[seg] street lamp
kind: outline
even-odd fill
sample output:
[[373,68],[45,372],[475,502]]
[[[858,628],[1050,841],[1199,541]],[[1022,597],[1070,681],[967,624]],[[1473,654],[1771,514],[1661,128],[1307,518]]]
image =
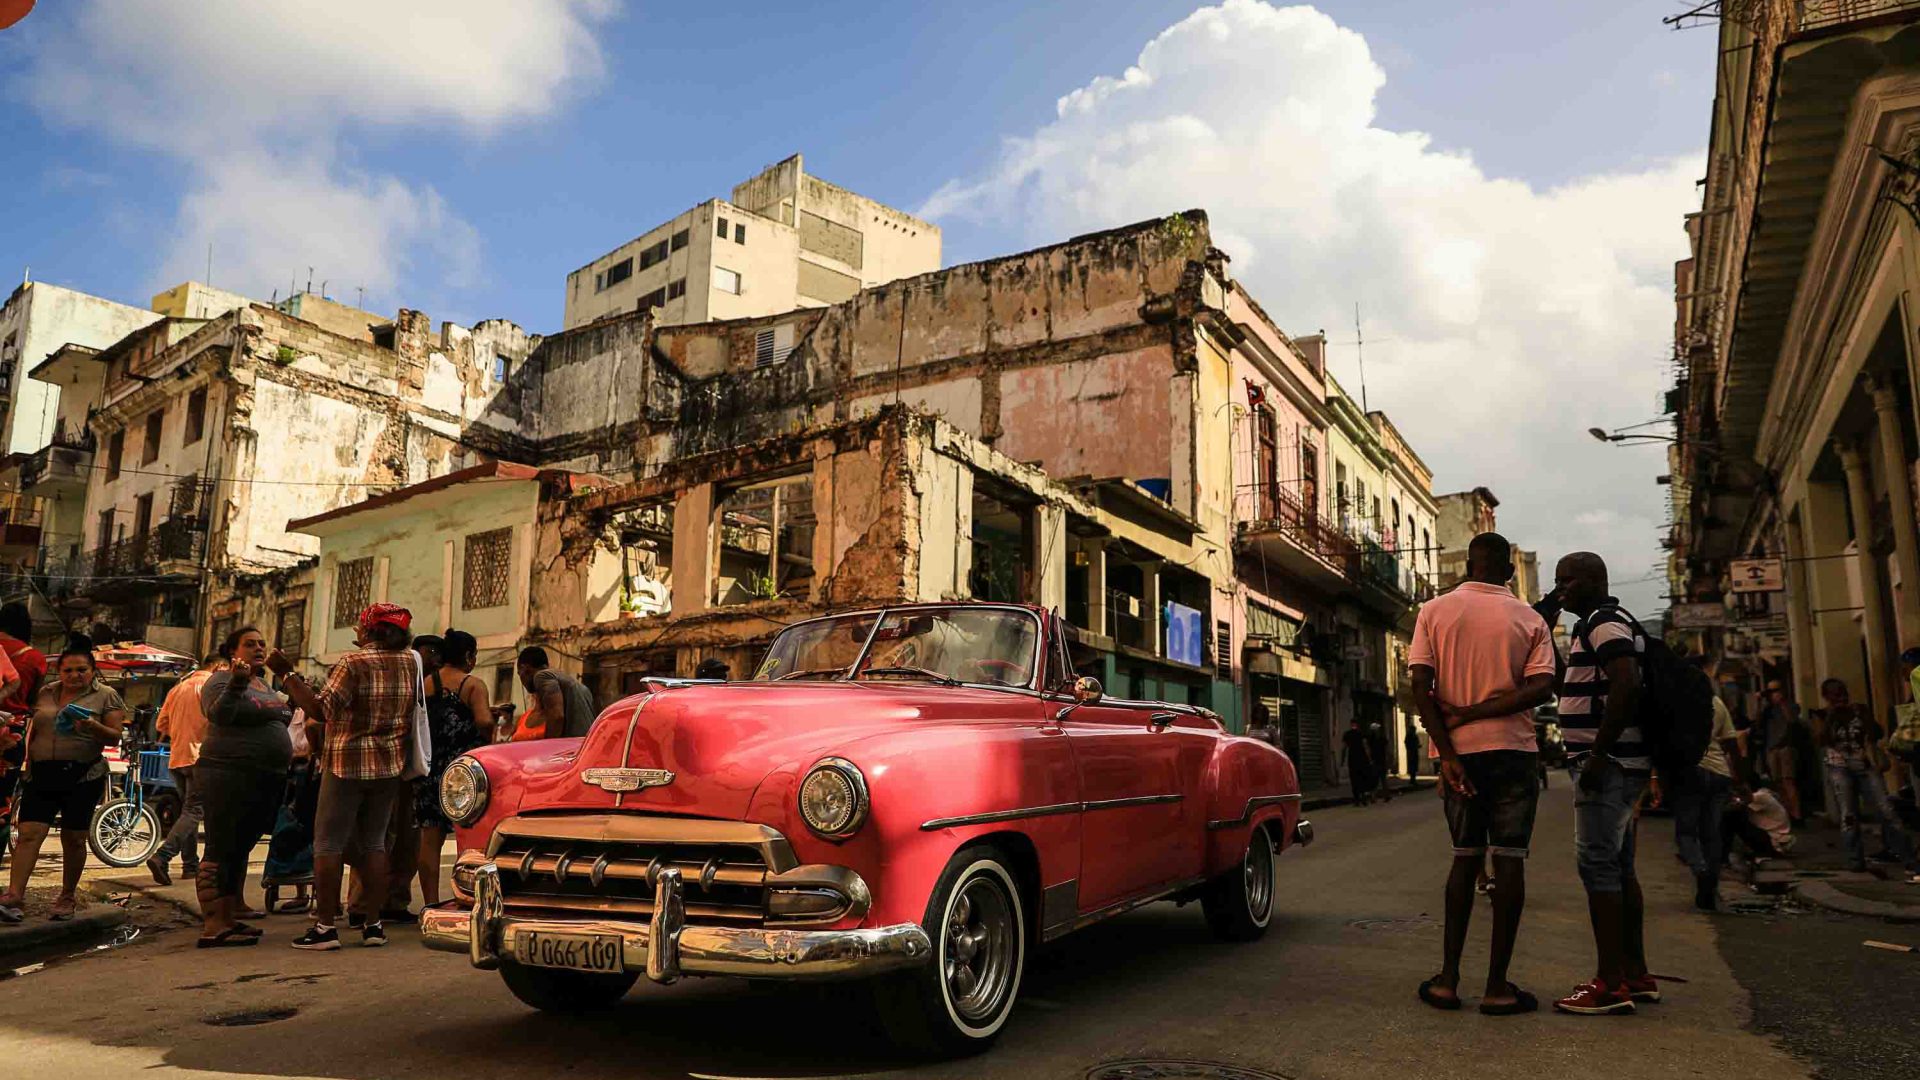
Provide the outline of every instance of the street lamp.
[[1628,434],[1607,431],[1597,427],[1588,428],[1588,433],[1599,441],[1607,443],[1640,442],[1655,442],[1674,443],[1680,441],[1677,437],[1644,433]]

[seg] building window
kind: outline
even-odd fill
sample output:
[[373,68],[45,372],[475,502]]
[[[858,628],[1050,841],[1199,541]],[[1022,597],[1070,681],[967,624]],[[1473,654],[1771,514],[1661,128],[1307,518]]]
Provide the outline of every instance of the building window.
[[115,510],[109,509],[100,511],[97,521],[97,547],[103,549],[108,547],[114,542]]
[[1220,680],[1231,681],[1232,675],[1231,634],[1231,625],[1228,621],[1216,620],[1214,655],[1216,674]]
[[134,528],[133,532],[136,537],[143,537],[148,535],[152,528],[152,515],[154,496],[152,492],[147,492],[137,497],[135,501]]
[[671,241],[671,251],[678,251],[687,247],[689,243],[689,231],[684,229],[672,234]]
[[144,440],[142,450],[142,464],[151,464],[157,461],[159,456],[164,413],[162,408],[157,408],[146,416],[144,428]]
[[719,291],[731,294],[738,295],[742,292],[742,282],[740,274],[732,270],[719,267],[713,269],[714,287]]
[[109,436],[107,448],[107,460],[105,470],[105,479],[110,482],[116,480],[121,473],[125,436],[125,429],[117,429]]
[[669,253],[669,240],[662,240],[655,244],[650,246],[641,252],[639,269],[646,270],[652,266],[665,261]]
[[340,563],[336,570],[332,622],[334,629],[353,628],[359,615],[371,601],[374,560],[371,556]]
[[237,627],[238,615],[227,615],[215,618],[211,624],[209,642],[207,651],[211,652],[222,646]]
[[760,330],[756,336],[755,369],[770,367],[775,363],[775,333],[772,328]]
[[667,300],[679,299],[684,296],[686,291],[686,283],[684,278],[669,282],[666,288]]
[[604,271],[596,275],[596,291],[603,291],[629,279],[633,272],[633,260],[629,257],[609,267]]
[[734,228],[734,242],[744,245],[746,241],[746,226],[742,223],[737,223]]
[[729,222],[723,217],[717,219],[717,237],[724,240],[729,236]]
[[279,609],[275,646],[290,657],[297,659],[305,654],[306,613],[307,603],[303,600],[281,605]]
[[463,575],[463,610],[473,610],[504,606],[508,601],[508,574],[512,529],[507,527],[469,535],[466,539]]
[[642,296],[636,303],[636,310],[645,311],[664,306],[668,298],[667,288],[663,287]]
[[197,442],[204,436],[207,399],[207,389],[203,386],[192,391],[188,396],[186,410],[186,428],[184,445],[190,445]]

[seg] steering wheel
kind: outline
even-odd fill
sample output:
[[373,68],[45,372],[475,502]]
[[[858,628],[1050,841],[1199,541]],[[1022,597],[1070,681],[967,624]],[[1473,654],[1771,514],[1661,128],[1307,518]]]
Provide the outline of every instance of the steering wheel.
[[972,662],[985,678],[981,681],[995,682],[1007,685],[1024,685],[1028,678],[1028,669],[1015,662],[1002,659],[980,659]]

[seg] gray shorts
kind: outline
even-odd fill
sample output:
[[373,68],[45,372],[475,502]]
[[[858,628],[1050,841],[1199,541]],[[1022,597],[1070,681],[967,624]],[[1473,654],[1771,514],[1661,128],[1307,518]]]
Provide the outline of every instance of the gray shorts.
[[364,854],[386,851],[389,821],[403,784],[396,778],[369,780],[344,779],[325,772],[322,777],[315,816],[313,848],[316,855],[344,855],[349,849]]

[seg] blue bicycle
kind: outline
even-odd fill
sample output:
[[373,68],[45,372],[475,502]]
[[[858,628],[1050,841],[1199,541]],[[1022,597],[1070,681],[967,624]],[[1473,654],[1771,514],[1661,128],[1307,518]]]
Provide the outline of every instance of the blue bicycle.
[[[94,811],[87,838],[94,855],[108,865],[118,868],[138,866],[154,855],[165,835],[168,799],[177,805],[179,795],[168,771],[168,750],[132,750],[131,764],[119,778],[118,793]],[[109,793],[115,790],[110,780]]]

